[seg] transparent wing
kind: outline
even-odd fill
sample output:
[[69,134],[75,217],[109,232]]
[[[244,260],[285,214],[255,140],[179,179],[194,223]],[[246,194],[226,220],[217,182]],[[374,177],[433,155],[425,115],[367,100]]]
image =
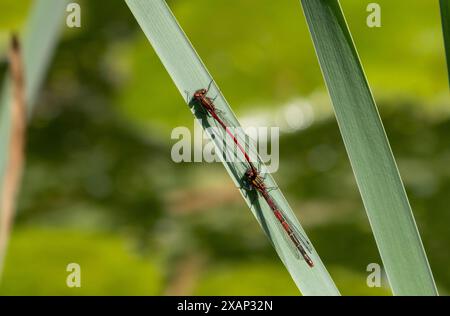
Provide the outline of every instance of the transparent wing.
[[278,229],[282,235],[285,241],[289,248],[291,253],[293,254],[295,258],[299,260],[303,260],[303,256],[301,256],[299,251],[296,247],[293,242],[290,238],[287,233],[284,229],[282,225],[279,221],[279,220],[275,218]]
[[[283,218],[291,229],[293,233],[299,242],[300,242],[304,249],[308,250],[308,252],[312,254],[313,250],[311,243],[308,240],[299,230],[296,226],[282,210],[282,208],[281,210],[277,204],[277,210],[281,213]],[[292,240],[290,240],[290,238],[287,234],[287,233],[281,223],[277,220],[279,224],[280,228],[289,239],[292,244],[293,244]],[[271,188],[267,188],[267,192],[278,189],[277,187],[273,187]]]
[[[216,110],[220,118],[224,124],[228,127],[229,131],[234,137],[251,159],[250,160],[254,163],[262,164],[258,156],[257,147],[257,142],[248,135],[245,132],[242,127],[238,127],[233,124],[226,116],[222,111]],[[224,129],[224,135],[226,134],[227,137],[230,137]],[[220,124],[217,122],[216,126],[220,127]]]
[[230,125],[228,121],[222,117],[221,118],[220,118],[228,129],[226,130],[222,127],[220,123],[215,121],[215,128],[221,129],[221,138],[224,142],[224,149],[235,162],[241,162],[248,166],[244,169],[250,168],[249,160],[257,170],[261,170],[263,165],[262,161],[258,155],[256,148],[256,142],[247,135],[245,133],[242,128],[236,128]]
[[297,238],[301,243],[304,248],[310,253],[312,254],[313,251],[312,246],[308,240],[296,227],[283,212],[283,216],[285,220],[289,225]]

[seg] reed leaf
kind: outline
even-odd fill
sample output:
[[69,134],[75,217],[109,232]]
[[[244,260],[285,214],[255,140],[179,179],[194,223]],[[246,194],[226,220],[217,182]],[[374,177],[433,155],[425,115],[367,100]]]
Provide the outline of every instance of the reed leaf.
[[[215,105],[228,119],[235,128],[240,126],[224,97],[210,75],[170,10],[165,1],[161,0],[148,1],[144,0],[126,0],[127,4],[174,82],[183,98],[191,108],[190,100],[186,96],[186,92],[191,95],[198,89],[207,87],[211,81],[210,96],[216,96]],[[311,256],[315,264],[314,268],[308,267],[305,263],[295,258],[289,250],[290,246],[283,233],[279,230],[274,216],[264,199],[257,195],[252,199],[246,190],[242,188],[242,163],[223,161],[225,167],[243,196],[261,226],[271,241],[275,249],[291,275],[295,283],[304,295],[339,295],[338,291],[314,248]],[[290,219],[301,232],[306,235],[279,189],[275,189],[271,194],[277,205],[285,211]],[[201,123],[204,128],[215,125],[214,120],[209,117],[204,117]],[[272,177],[268,176],[265,181],[269,187],[277,187]],[[222,147],[220,137],[214,137],[213,141],[218,148]]]
[[332,101],[339,126],[350,161],[386,272],[394,295],[436,295],[437,291],[429,265],[406,193],[380,117],[340,5],[337,0],[300,0],[303,8],[326,84]]
[[[61,31],[61,23],[64,17],[67,0],[37,0],[33,5],[30,16],[24,31],[24,37],[22,41],[22,57],[24,65],[24,97],[28,115],[30,115],[41,85],[48,67],[59,35]],[[7,159],[9,156],[12,123],[11,120],[11,84],[9,75],[7,75],[0,96],[0,183],[3,183],[3,179],[6,171]],[[5,223],[6,220],[12,220],[11,216],[3,216],[0,209],[0,214],[1,228],[10,227],[12,223]],[[0,269],[3,262],[5,247],[0,254]],[[2,235],[8,235],[3,230]]]

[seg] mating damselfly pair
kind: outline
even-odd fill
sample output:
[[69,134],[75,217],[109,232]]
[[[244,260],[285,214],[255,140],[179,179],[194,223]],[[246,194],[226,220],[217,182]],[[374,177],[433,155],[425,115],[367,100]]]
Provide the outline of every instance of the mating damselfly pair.
[[264,176],[261,171],[262,164],[259,159],[257,153],[250,142],[249,138],[235,132],[223,113],[217,109],[214,103],[216,99],[207,96],[212,83],[211,81],[207,88],[203,88],[196,91],[191,99],[187,98],[189,103],[197,106],[197,111],[201,111],[206,115],[212,117],[214,121],[224,130],[227,136],[231,138],[238,149],[243,156],[246,166],[245,171],[242,176],[242,187],[248,191],[255,191],[262,196],[270,208],[277,221],[278,227],[283,235],[289,239],[288,243],[295,257],[299,259],[303,258],[308,265],[313,268],[314,264],[309,254],[313,253],[311,245],[308,241],[289,219],[285,213],[277,204],[270,193],[271,189],[266,185]]

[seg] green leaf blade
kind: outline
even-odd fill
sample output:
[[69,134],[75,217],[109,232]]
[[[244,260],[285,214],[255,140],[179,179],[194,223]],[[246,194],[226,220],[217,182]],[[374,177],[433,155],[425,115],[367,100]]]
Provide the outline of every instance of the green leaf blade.
[[301,0],[304,11],[319,61],[332,101],[339,126],[375,238],[394,294],[399,295],[436,295],[437,291],[429,265],[402,181],[374,100],[338,0]]
[[[129,7],[186,102],[186,91],[191,95],[196,89],[205,88],[211,82],[212,78],[177,22],[164,0],[147,1],[143,0],[126,0]],[[255,204],[246,194],[241,187],[241,193],[255,216],[273,244],[275,249],[291,275],[294,281],[304,295],[339,295],[338,290],[314,249],[311,256],[315,264],[315,268],[310,268],[304,263],[294,258],[285,239],[277,228],[277,224],[272,212],[260,196]],[[237,120],[219,89],[213,81],[211,88],[211,95],[217,95],[215,104],[235,127],[240,126]],[[306,235],[284,197],[278,189],[272,195],[279,207],[283,209],[289,218],[302,233]],[[240,187],[240,179],[235,170],[242,170],[242,163],[224,162],[225,167],[236,185]],[[270,176],[266,178],[267,187],[278,187]],[[210,117],[208,122],[210,126],[214,123]],[[217,146],[218,137],[214,140]]]
[[[24,38],[22,42],[22,56],[24,64],[25,92],[26,101],[30,114],[40,86],[43,80],[55,47],[58,38],[61,31],[61,23],[65,14],[65,8],[68,2],[67,0],[40,0],[35,2],[32,8],[30,18],[27,23]],[[10,88],[9,78],[6,78],[5,82],[2,88],[0,100],[0,179],[2,178],[4,170],[9,137],[10,121],[9,122]]]
[[[48,67],[58,38],[61,31],[61,23],[65,14],[65,10],[68,0],[39,0],[34,2],[29,20],[27,22],[24,37],[22,41],[22,55],[24,66],[25,96],[29,116],[33,107],[40,87],[44,79],[46,71]],[[2,183],[5,171],[8,155],[11,124],[10,117],[11,93],[10,89],[11,85],[9,77],[7,76],[3,85],[0,96],[0,183]],[[3,261],[3,254],[0,254],[0,267]]]

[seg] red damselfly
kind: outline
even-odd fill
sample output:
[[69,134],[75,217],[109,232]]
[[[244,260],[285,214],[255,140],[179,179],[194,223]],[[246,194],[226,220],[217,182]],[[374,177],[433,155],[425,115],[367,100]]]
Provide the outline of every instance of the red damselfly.
[[207,88],[200,89],[195,92],[193,96],[193,100],[199,104],[202,108],[207,113],[220,125],[231,138],[243,155],[244,155],[245,159],[252,169],[256,171],[256,169],[249,154],[247,152],[244,147],[238,139],[238,137],[231,131],[230,127],[225,123],[225,119],[220,117],[219,112],[216,108],[214,103],[215,99],[208,97],[207,94],[210,89],[212,82],[212,80]]

